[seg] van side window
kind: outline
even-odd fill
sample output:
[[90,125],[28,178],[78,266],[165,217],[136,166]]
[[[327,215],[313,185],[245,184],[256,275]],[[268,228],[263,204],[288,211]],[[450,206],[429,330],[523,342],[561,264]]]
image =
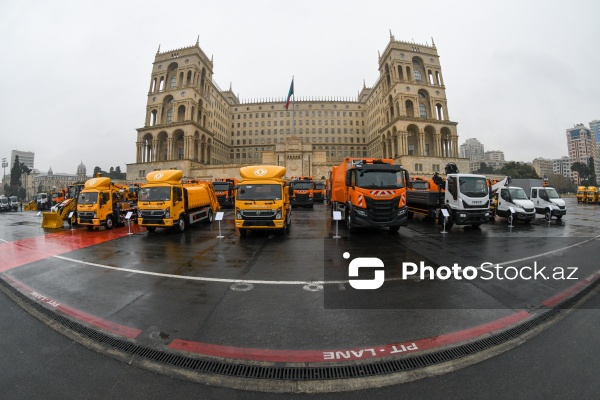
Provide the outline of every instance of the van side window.
[[533,198],[537,198],[537,189],[532,189],[531,193],[531,197]]

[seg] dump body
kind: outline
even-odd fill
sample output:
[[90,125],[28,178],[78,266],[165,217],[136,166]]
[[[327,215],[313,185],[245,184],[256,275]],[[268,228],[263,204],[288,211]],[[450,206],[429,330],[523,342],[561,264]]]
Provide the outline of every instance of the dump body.
[[290,185],[289,183],[290,200],[292,207],[296,206],[307,207],[313,208],[314,204],[314,193],[315,183],[313,177],[299,177],[291,180]]
[[281,234],[285,234],[291,222],[291,208],[289,196],[289,190],[283,177],[286,171],[285,167],[266,165],[258,165],[239,168],[242,180],[238,183],[235,204],[235,225],[241,235],[245,235],[248,230],[275,230]]
[[345,158],[340,165],[333,167],[330,173],[332,210],[341,212],[349,231],[362,227],[387,227],[393,232],[397,232],[400,227],[407,224],[408,215],[406,201],[406,183],[408,179],[408,172],[399,165],[394,165],[392,159],[352,158]]
[[220,208],[212,183],[194,181],[186,183],[180,182],[184,173],[180,170],[165,170],[148,173],[146,178],[147,182],[140,188],[138,200],[139,218],[138,223],[149,231],[154,231],[157,227],[166,228],[174,227],[181,232],[185,230],[188,225],[203,221],[208,224],[213,221],[214,215]]
[[127,214],[133,221],[137,220],[137,206],[128,202],[123,194],[123,188],[112,183],[108,177],[98,177],[86,181],[84,187],[81,191],[77,199],[77,222],[88,227],[88,229],[92,229],[96,227],[104,226],[108,229],[112,229],[115,225],[121,225],[127,223]]

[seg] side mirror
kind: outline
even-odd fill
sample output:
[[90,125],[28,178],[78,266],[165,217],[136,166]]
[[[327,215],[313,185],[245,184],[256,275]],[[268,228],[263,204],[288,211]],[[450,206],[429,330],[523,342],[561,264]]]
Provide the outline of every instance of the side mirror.
[[412,188],[412,182],[410,181],[409,172],[406,170],[404,170],[404,178],[406,187],[411,188]]
[[348,187],[352,185],[352,170],[348,170],[346,173],[345,182],[346,180],[345,185]]

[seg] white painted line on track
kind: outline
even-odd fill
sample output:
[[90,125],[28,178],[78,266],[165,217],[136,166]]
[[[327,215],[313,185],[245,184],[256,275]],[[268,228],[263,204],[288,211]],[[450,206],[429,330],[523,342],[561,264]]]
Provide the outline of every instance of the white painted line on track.
[[[315,288],[321,285],[342,285],[350,282],[347,280],[325,281],[282,281],[233,279],[186,276],[145,271],[116,267],[74,259],[62,256],[53,256],[56,258],[75,263],[118,271],[137,274],[194,281],[215,282],[232,284],[255,285],[300,285]],[[529,260],[557,253],[596,240],[600,235],[592,238],[567,246],[550,251],[522,258],[495,264],[500,265],[507,265]],[[394,277],[390,278],[386,278],[385,281],[393,281],[404,280],[400,277]]]

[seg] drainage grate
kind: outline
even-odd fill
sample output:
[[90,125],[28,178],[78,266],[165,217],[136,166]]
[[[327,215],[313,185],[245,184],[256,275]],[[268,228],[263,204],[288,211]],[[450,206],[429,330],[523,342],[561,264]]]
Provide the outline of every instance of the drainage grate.
[[382,375],[417,369],[461,358],[496,346],[515,338],[555,317],[564,309],[569,308],[600,284],[600,280],[597,280],[575,296],[561,303],[556,307],[535,318],[496,335],[467,344],[429,354],[394,360],[386,360],[360,365],[309,367],[267,366],[249,365],[223,361],[202,360],[182,355],[172,354],[138,345],[106,335],[62,316],[41,305],[23,294],[0,278],[0,282],[27,304],[48,318],[63,325],[73,331],[103,345],[123,352],[167,365],[209,374],[258,379],[301,381],[341,379]]

